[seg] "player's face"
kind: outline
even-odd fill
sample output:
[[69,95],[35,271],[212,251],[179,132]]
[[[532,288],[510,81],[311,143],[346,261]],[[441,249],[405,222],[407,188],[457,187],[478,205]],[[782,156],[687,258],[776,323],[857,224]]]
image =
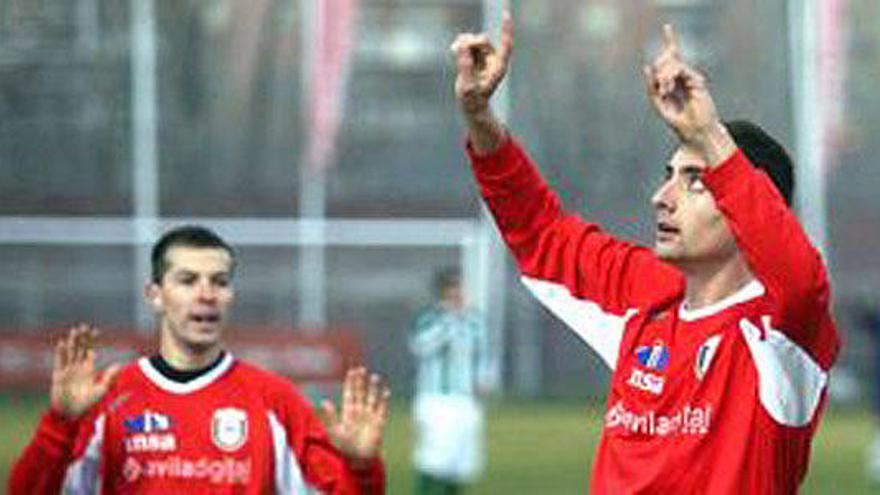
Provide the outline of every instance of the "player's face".
[[466,305],[466,301],[463,290],[460,285],[453,285],[443,289],[441,295],[441,299],[446,306],[453,310],[462,310]]
[[154,309],[161,319],[160,327],[163,339],[172,339],[171,345],[185,347],[192,351],[202,352],[220,345],[220,341],[234,295],[231,283],[232,258],[226,250],[218,248],[201,248],[177,246],[168,250],[166,257],[168,268],[159,284],[151,283],[148,289],[148,296]]
[[680,267],[697,266],[708,263],[725,262],[735,255],[738,249],[724,217],[718,208],[713,197],[703,183],[701,178],[707,166],[698,153],[683,145],[673,155],[666,169],[663,182],[652,198],[652,203],[656,210],[656,231],[655,252],[660,258]]

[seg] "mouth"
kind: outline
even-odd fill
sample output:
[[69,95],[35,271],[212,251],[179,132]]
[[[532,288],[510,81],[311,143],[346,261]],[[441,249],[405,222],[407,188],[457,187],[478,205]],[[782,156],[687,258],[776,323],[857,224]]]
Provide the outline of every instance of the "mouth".
[[199,313],[190,315],[190,320],[196,323],[205,324],[214,324],[219,323],[220,319],[219,313]]
[[664,240],[677,235],[680,233],[680,230],[669,223],[664,221],[658,221],[657,226],[657,236],[658,240]]

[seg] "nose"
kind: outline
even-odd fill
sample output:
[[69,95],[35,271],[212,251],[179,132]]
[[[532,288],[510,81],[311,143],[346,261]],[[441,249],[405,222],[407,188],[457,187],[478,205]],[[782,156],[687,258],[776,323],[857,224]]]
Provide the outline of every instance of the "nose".
[[651,198],[651,202],[655,209],[659,210],[664,209],[670,211],[674,210],[675,203],[674,196],[675,188],[672,180],[665,180],[659,187]]
[[200,302],[211,303],[215,302],[217,298],[217,294],[216,289],[210,282],[203,282],[198,284],[197,297]]

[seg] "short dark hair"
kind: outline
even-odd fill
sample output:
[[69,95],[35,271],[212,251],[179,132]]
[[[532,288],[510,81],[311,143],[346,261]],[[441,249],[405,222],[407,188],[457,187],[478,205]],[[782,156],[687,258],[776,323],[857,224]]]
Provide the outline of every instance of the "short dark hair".
[[435,272],[432,285],[436,296],[441,297],[446,290],[455,287],[459,287],[461,284],[461,271],[456,267],[444,267],[439,269]]
[[758,125],[748,120],[734,120],[723,122],[734,141],[754,166],[764,171],[769,177],[785,200],[786,204],[791,205],[794,186],[794,175],[792,161],[783,146],[773,138]]
[[217,234],[213,231],[205,227],[194,225],[188,225],[175,228],[167,232],[153,245],[151,255],[151,280],[158,285],[169,268],[169,263],[166,257],[169,250],[174,247],[217,248],[227,251],[232,259],[232,268],[234,269],[236,261],[236,255],[234,249]]

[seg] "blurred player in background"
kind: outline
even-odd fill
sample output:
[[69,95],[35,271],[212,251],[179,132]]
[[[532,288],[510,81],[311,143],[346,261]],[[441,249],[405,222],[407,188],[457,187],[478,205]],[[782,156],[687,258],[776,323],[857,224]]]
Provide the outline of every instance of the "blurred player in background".
[[880,485],[880,304],[871,299],[867,299],[859,309],[862,328],[866,330],[872,344],[871,349],[873,353],[872,366],[872,378],[869,384],[872,391],[872,401],[875,424],[875,430],[874,437],[867,448],[865,463],[866,475],[870,482]]
[[671,26],[664,27],[662,53],[643,71],[648,99],[680,143],[662,170],[663,180],[651,201],[657,216],[654,250],[616,240],[597,225],[565,212],[523,149],[493,114],[488,101],[508,70],[513,46],[513,25],[508,12],[503,21],[500,47],[493,47],[487,35],[461,34],[452,45],[457,67],[455,91],[469,131],[467,149],[480,190],[519,268],[526,287],[598,352],[613,369],[602,436],[594,461],[590,494],[669,493],[734,494],[796,492],[807,471],[810,447],[826,397],[828,373],[838,354],[838,335],[829,313],[829,286],[822,261],[789,208],[793,182],[791,164],[785,150],[759,127],[747,122],[721,122],[704,77],[683,58]]
[[416,493],[424,495],[460,494],[465,485],[474,481],[482,471],[484,462],[484,412],[479,398],[488,391],[490,376],[487,330],[479,314],[469,307],[463,290],[460,271],[455,268],[445,268],[435,274],[433,287],[437,300],[418,315],[409,335],[409,347],[417,362],[416,389],[413,409],[416,437],[413,459],[417,474]]
[[223,343],[229,312],[234,301],[233,278],[235,254],[232,248],[212,231],[199,227],[181,227],[166,234],[154,245],[152,253],[152,278],[146,289],[146,297],[159,319],[159,352],[122,367],[112,366],[101,373],[95,369],[94,328],[84,325],[74,328],[56,345],[50,395],[50,409],[42,417],[33,440],[13,468],[9,483],[10,494],[219,493],[305,493],[309,488],[335,494],[380,493],[384,492],[384,467],[379,455],[387,416],[389,392],[376,375],[370,375],[362,368],[351,369],[346,376],[340,413],[330,401],[323,403],[326,430],[308,401],[286,379],[234,358]]

